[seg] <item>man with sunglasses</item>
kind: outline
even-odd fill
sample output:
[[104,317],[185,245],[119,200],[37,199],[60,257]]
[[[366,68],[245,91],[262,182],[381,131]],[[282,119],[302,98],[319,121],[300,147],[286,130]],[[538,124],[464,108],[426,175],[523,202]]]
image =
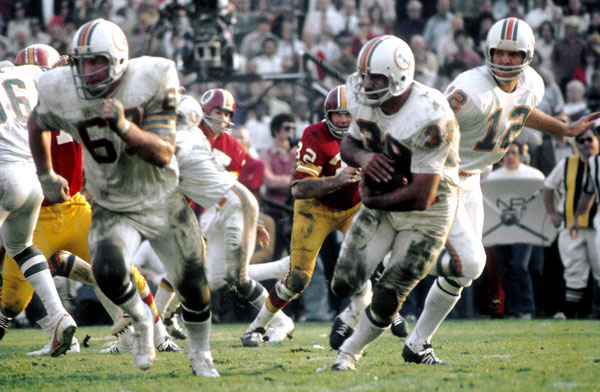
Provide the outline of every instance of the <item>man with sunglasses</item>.
[[[597,283],[600,282],[600,264],[597,247],[598,241],[596,228],[599,224],[597,211],[598,203],[593,203],[594,190],[597,183],[597,177],[591,170],[590,160],[595,162],[594,167],[597,167],[597,156],[600,151],[600,146],[597,134],[594,130],[590,129],[575,138],[578,154],[561,160],[547,177],[544,184],[544,198],[547,212],[555,226],[559,227],[558,246],[564,269],[564,275],[566,289],[562,312],[556,313],[554,317],[558,319],[575,318],[582,315],[581,302],[584,292],[587,287],[590,268]],[[559,195],[561,201],[555,202],[555,195]],[[582,190],[582,184],[588,184]]]

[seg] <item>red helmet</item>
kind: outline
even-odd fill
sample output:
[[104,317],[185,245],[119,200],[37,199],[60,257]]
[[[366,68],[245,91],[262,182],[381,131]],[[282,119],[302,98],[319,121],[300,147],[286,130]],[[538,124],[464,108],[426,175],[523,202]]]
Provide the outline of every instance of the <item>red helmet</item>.
[[204,118],[215,132],[221,132],[224,130],[229,130],[234,124],[228,121],[226,127],[223,127],[219,124],[225,121],[214,117],[210,115],[211,111],[216,108],[229,112],[233,116],[236,106],[233,96],[228,90],[222,89],[210,89],[203,94],[200,99],[200,104],[204,114]]
[[15,66],[28,65],[37,65],[43,67],[51,68],[60,60],[60,54],[55,49],[48,45],[42,44],[34,44],[22,49],[18,54],[14,62]]
[[340,113],[348,113],[345,96],[346,89],[346,85],[339,85],[329,91],[325,100],[324,105],[325,120],[331,133],[337,138],[341,139],[346,131],[348,130],[348,127],[340,127],[335,125],[330,118],[330,114],[333,112]]

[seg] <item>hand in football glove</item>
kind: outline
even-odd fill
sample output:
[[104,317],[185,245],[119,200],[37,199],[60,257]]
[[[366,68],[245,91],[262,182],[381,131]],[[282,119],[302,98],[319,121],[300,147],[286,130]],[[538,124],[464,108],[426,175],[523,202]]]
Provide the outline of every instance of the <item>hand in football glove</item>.
[[124,108],[122,103],[116,99],[110,98],[102,101],[104,118],[106,119],[111,130],[121,137],[125,136],[130,129],[131,123],[125,118],[124,113]]
[[66,179],[61,176],[57,174],[52,170],[44,173],[38,174],[38,178],[41,184],[43,192],[45,199],[52,203],[60,203],[66,201],[70,199],[70,192],[68,183]]

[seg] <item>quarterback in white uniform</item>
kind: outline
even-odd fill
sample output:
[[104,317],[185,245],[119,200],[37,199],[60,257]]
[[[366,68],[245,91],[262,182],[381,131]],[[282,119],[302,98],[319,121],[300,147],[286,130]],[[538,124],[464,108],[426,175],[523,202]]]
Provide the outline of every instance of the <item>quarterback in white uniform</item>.
[[[552,134],[571,136],[578,134],[593,126],[593,121],[600,113],[596,113],[585,117],[569,127],[535,108],[545,92],[542,78],[529,66],[534,54],[534,37],[531,28],[523,21],[516,18],[506,18],[495,23],[488,33],[486,45],[486,65],[469,70],[458,76],[447,88],[446,95],[451,108],[455,113],[460,131],[460,186],[461,202],[444,251],[432,273],[439,275],[428,294],[423,311],[415,327],[406,341],[405,352],[414,353],[418,357],[429,348],[431,339],[439,326],[458,301],[464,286],[469,286],[483,271],[486,257],[481,239],[483,226],[483,199],[480,186],[480,173],[489,166],[499,161],[506,153],[509,146],[525,126]],[[417,363],[434,364],[445,362],[421,360]]]
[[[76,328],[75,322],[63,307],[57,292],[45,257],[33,243],[33,234],[43,198],[42,190],[36,177],[34,164],[29,146],[26,124],[31,111],[38,99],[37,80],[44,72],[42,68],[34,65],[25,65],[16,67],[5,67],[0,70],[0,78],[3,88],[0,95],[0,172],[0,239],[8,255],[14,258],[24,276],[42,300],[47,314],[38,321],[52,339],[49,354],[54,357],[63,354],[70,348]],[[13,317],[17,314],[7,314],[6,317]]]
[[[349,165],[362,168],[364,178],[360,185],[360,192],[363,203],[345,237],[332,281],[332,289],[336,295],[347,297],[353,295],[371,275],[386,253],[391,250],[391,256],[383,275],[374,287],[371,305],[362,313],[355,332],[340,346],[333,370],[354,370],[365,347],[387,329],[408,294],[433,265],[445,243],[456,212],[458,201],[458,149],[459,135],[454,115],[442,93],[414,81],[414,56],[408,45],[399,38],[387,35],[375,38],[366,43],[359,54],[357,66],[358,70],[348,81],[347,106],[354,120],[341,145],[341,156]],[[387,182],[398,167],[392,163],[410,159],[410,168],[404,168],[412,178],[407,185],[378,193],[365,181],[368,175],[371,182]]]
[[174,64],[170,60],[148,57],[129,60],[127,39],[119,26],[102,19],[95,19],[81,26],[75,34],[70,55],[71,72],[65,68],[56,68],[41,77],[39,102],[29,123],[31,146],[38,172],[46,198],[52,201],[63,200],[66,186],[63,179],[52,171],[48,141],[46,137],[46,129],[63,129],[84,146],[84,159],[88,190],[92,196],[93,212],[88,242],[90,249],[94,278],[105,295],[130,315],[135,328],[133,353],[137,366],[145,371],[154,362],[153,323],[150,311],[141,300],[129,274],[131,258],[144,236],[154,246],[183,303],[183,319],[190,338],[190,358],[193,371],[198,376],[217,377],[218,373],[214,367],[209,346],[210,318],[210,297],[203,265],[203,245],[199,239],[200,231],[194,215],[178,189],[178,168],[176,160],[172,158],[174,151],[176,112],[179,84]]

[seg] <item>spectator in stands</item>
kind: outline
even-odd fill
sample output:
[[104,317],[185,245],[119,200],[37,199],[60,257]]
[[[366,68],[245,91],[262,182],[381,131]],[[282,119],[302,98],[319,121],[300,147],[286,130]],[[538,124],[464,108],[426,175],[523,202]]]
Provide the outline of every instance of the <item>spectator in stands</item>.
[[245,36],[257,30],[260,15],[257,11],[252,9],[250,0],[236,0],[236,23],[234,26],[234,42],[237,49],[240,50],[242,45],[242,41]]
[[552,54],[556,41],[555,30],[552,22],[544,21],[536,30],[535,40],[536,38],[535,54],[541,56],[543,64],[543,66],[551,70],[552,70],[551,62]]
[[455,17],[450,11],[449,4],[449,0],[437,0],[436,13],[427,20],[423,34],[431,49],[437,54],[438,50],[438,45],[443,41],[445,37],[452,36],[452,22]]
[[387,34],[390,34],[392,30],[391,25],[387,23],[384,17],[384,13],[382,8],[379,5],[375,4],[368,9],[368,16],[370,23],[371,31],[375,36]]
[[374,37],[374,35],[371,30],[370,26],[370,22],[368,18],[360,18],[359,23],[359,34],[352,37],[353,41],[353,52],[355,56],[358,56],[360,50],[367,41]]
[[579,25],[579,17],[574,15],[564,18],[564,24],[565,29],[564,38],[556,42],[553,48],[551,59],[554,73],[561,90],[565,93],[567,83],[572,80],[576,72],[581,72],[585,69],[586,53],[586,45],[584,41],[579,38],[577,30]]
[[116,10],[116,18],[119,22],[119,25],[128,36],[132,33],[136,25],[138,16],[138,0],[126,0],[122,7]]
[[283,113],[274,117],[270,125],[272,140],[271,146],[260,154],[261,159],[265,162],[266,166],[265,171],[265,196],[271,200],[282,204],[286,203],[293,171],[295,166],[295,154],[296,150],[290,144],[289,137],[295,134],[296,129],[294,116],[289,113]]
[[482,60],[480,56],[472,49],[471,45],[472,41],[468,35],[467,31],[462,29],[458,29],[454,34],[454,42],[456,46],[456,51],[449,56],[445,62],[459,60],[466,64],[467,68],[472,68],[478,66],[482,64]]
[[587,31],[590,24],[590,15],[582,4],[580,0],[568,0],[563,8],[563,16],[566,18],[576,16],[579,22],[577,27],[577,31],[580,35]]
[[427,42],[422,35],[413,35],[411,39],[410,44],[412,50],[415,58],[415,80],[416,80],[430,87],[435,87],[438,75],[438,70],[439,70],[437,57],[433,52],[429,50]]
[[585,91],[586,93],[585,85],[580,80],[574,79],[567,84],[566,91],[566,102],[563,111],[570,119],[572,123],[591,112],[585,99]]
[[343,28],[340,34],[353,35],[358,34],[359,30],[358,24],[359,20],[358,13],[356,7],[356,0],[343,0],[341,6],[340,13],[342,17],[343,23]]
[[[438,57],[439,64],[444,64],[449,61],[452,54],[456,53],[458,49],[455,40],[454,36],[457,31],[464,29],[464,21],[463,16],[459,14],[454,17],[450,24],[451,29],[448,35],[440,40],[436,42],[436,47],[430,49],[435,52]],[[470,45],[472,45],[472,40],[469,36]]]
[[418,0],[411,0],[407,2],[406,8],[407,18],[398,19],[394,27],[394,34],[401,38],[406,42],[410,42],[413,35],[422,35],[424,31],[426,22],[422,15],[422,3]]
[[384,21],[387,25],[392,26],[395,24],[397,19],[395,1],[393,0],[359,0],[359,10],[358,14],[360,18],[365,17],[369,17],[370,11],[373,6],[377,6],[385,11],[382,16]]
[[[524,319],[531,319],[535,311],[534,292],[534,278],[541,282],[543,265],[531,265],[531,258],[533,245],[524,243],[516,243],[509,245],[495,245],[494,250],[495,258],[498,265],[505,297],[505,316]],[[521,156],[524,152],[523,147],[519,143],[514,143],[509,146],[508,151],[502,161],[502,167],[493,171],[488,175],[487,180],[500,179],[534,179],[543,180],[544,176],[541,171],[525,164],[521,163]]]
[[76,27],[79,27],[85,23],[97,17],[97,12],[93,0],[77,0],[77,4],[75,5],[73,14],[72,15],[76,25]]
[[[25,33],[27,37],[31,37],[30,24],[30,19],[26,16],[26,12],[24,4],[22,1],[15,1],[13,8],[13,12],[12,16],[8,21],[6,31],[6,36],[14,43],[17,38],[17,34],[21,32]],[[21,46],[18,48],[22,48],[25,46]]]
[[261,74],[279,73],[283,72],[283,67],[282,58],[277,55],[277,50],[278,40],[274,37],[268,36],[263,41],[261,54],[253,58],[249,58],[249,61],[254,63],[256,67],[254,72]]
[[483,58],[485,58],[486,46],[486,40],[488,32],[494,23],[495,21],[493,14],[490,12],[485,11],[480,13],[474,25],[473,42],[474,40],[473,49]]
[[351,74],[356,71],[356,56],[353,52],[353,42],[352,37],[348,34],[342,34],[337,37],[336,41],[339,47],[340,53],[338,59],[328,64],[333,68],[338,72],[339,72],[342,78],[345,79]]
[[276,38],[276,36],[271,32],[272,26],[272,22],[268,15],[262,15],[258,18],[256,30],[247,34],[244,38],[241,45],[240,53],[248,59],[254,58],[259,55],[263,49],[263,42],[267,37]]
[[590,11],[590,24],[588,28],[587,34],[589,35],[595,33],[600,34],[600,7],[598,7],[591,10]]
[[306,47],[303,41],[298,38],[298,29],[291,18],[287,16],[280,16],[273,32],[279,39],[277,55],[282,61],[284,72],[289,72],[297,64],[299,52],[305,50]]
[[586,92],[586,100],[591,111],[594,112],[600,110],[600,70],[595,72],[594,72],[592,76],[592,80],[590,85]]
[[[254,100],[248,104],[246,118],[244,125],[250,132],[250,137],[253,146],[259,154],[268,148],[272,143],[272,138],[270,130],[271,117],[268,114],[268,104],[262,99]],[[262,94],[265,93],[263,85],[259,82],[252,82],[249,87],[250,95],[253,97],[262,97]]]
[[541,63],[537,66],[533,66],[542,78],[544,82],[545,87],[544,96],[536,108],[549,115],[553,115],[557,113],[562,113],[564,109],[564,97],[550,70]]
[[30,28],[31,34],[29,38],[29,43],[27,46],[35,44],[48,44],[50,41],[50,37],[42,30],[42,26],[39,18],[35,17],[31,19],[30,24]]
[[315,9],[306,14],[304,29],[309,28],[317,38],[323,33],[325,29],[329,29],[332,35],[334,36],[340,33],[345,28],[345,21],[341,14],[336,9],[330,0],[315,0]]
[[[535,0],[535,6],[528,11],[525,16],[525,20],[534,31],[539,29],[543,23],[551,23],[555,19],[560,19],[562,15],[562,11],[560,7],[555,5],[552,0]],[[535,50],[538,51],[537,45]]]
[[519,19],[523,19],[524,15],[525,9],[521,3],[523,3],[519,0],[508,0],[507,5],[508,9],[506,14],[505,17],[514,17]]

